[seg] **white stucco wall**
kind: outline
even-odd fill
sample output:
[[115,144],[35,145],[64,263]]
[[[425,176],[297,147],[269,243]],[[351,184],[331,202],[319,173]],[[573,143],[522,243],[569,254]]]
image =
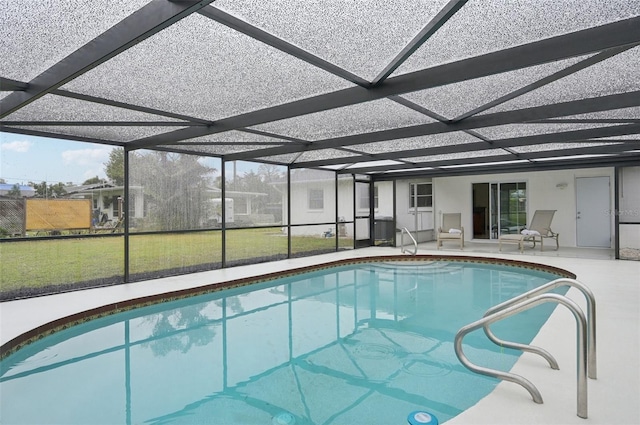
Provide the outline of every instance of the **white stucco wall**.
[[[610,205],[613,210],[614,200],[613,186],[614,178],[614,169],[610,167],[598,168],[503,174],[490,174],[471,176],[433,178],[435,227],[440,224],[440,214],[448,212],[461,212],[463,225],[465,229],[465,239],[470,241],[473,237],[472,208],[472,183],[490,183],[527,182],[528,221],[536,210],[541,209],[557,209],[551,226],[554,231],[560,233],[560,246],[576,247],[576,197],[575,184],[576,178],[583,177],[609,177],[611,185],[610,196]],[[613,245],[614,225],[613,214],[609,217]],[[562,183],[568,184],[564,189],[556,187]]]

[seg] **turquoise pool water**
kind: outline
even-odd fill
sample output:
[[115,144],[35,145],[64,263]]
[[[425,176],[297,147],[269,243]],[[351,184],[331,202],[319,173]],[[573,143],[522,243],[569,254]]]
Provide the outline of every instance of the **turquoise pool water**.
[[[472,406],[495,388],[496,380],[470,373],[457,361],[452,342],[459,328],[481,317],[487,308],[558,277],[549,273],[513,267],[457,262],[363,264],[335,267],[273,281],[128,311],[79,325],[44,338],[7,357],[0,364],[0,424],[366,424],[405,424],[408,413],[422,409],[435,414],[441,423]],[[509,370],[521,353],[492,345],[480,331],[465,337],[465,352],[470,360],[487,367]],[[547,303],[493,326],[497,335],[520,342],[530,342],[554,307]],[[529,397],[520,387],[512,389]]]

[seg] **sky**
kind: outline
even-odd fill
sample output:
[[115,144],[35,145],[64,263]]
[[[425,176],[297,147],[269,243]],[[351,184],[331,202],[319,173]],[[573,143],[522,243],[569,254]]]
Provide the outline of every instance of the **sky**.
[[[4,179],[7,184],[28,184],[28,182],[40,183],[45,181],[49,184],[64,183],[81,184],[91,177],[107,178],[105,171],[105,165],[109,159],[109,153],[116,147],[104,145],[0,132],[0,179]],[[237,174],[243,174],[256,168],[255,164],[243,163],[238,165]],[[221,164],[218,160],[210,159],[205,161],[211,167],[219,169]]]
[[0,177],[8,183],[26,184],[30,181],[38,183],[45,181],[49,183],[58,183],[58,182],[79,184],[92,177],[106,178],[103,165],[108,161],[110,151],[115,148],[110,146],[76,142],[1,132],[0,137]]

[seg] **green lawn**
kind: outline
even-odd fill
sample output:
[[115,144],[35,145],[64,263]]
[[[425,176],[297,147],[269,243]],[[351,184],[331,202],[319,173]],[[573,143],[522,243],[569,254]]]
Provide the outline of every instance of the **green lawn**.
[[[124,273],[124,237],[120,235],[111,237],[67,238],[40,240],[36,239],[18,242],[0,243],[0,293],[22,289],[112,279],[121,280]],[[199,266],[221,264],[221,231],[204,232],[175,234],[141,235],[132,234],[129,239],[130,247],[130,275],[163,275],[163,271],[190,270]],[[287,255],[287,237],[282,234],[279,228],[227,230],[226,261],[230,263],[255,258],[269,258]],[[292,237],[292,253],[297,254],[335,249],[335,240],[316,237]],[[340,239],[340,247],[353,247],[353,240]]]

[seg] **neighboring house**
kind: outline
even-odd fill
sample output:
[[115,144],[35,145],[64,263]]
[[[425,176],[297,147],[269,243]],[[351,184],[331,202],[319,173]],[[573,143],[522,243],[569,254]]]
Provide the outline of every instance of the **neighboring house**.
[[[20,197],[34,197],[36,193],[35,189],[33,187],[26,185],[18,185],[20,192]],[[15,184],[10,184],[2,183],[0,186],[0,196],[8,196],[14,190]]]
[[[94,225],[108,220],[116,221],[122,217],[124,213],[123,208],[124,190],[124,186],[116,186],[110,183],[98,183],[89,185],[69,186],[65,187],[66,193],[65,197],[76,199],[92,199],[93,217]],[[144,215],[144,199],[143,192],[141,187],[132,186],[129,191],[130,197],[130,202],[129,209],[132,218],[142,218]]]
[[[266,214],[255,206],[256,202],[267,197],[267,193],[255,192],[249,192],[226,190],[225,193],[226,223],[237,223],[238,225],[249,224],[276,224],[279,222],[273,214]],[[212,216],[216,221],[221,222],[221,205],[222,189],[213,187],[206,190],[210,195],[213,208],[213,212]]]
[[[114,185],[110,183],[96,183],[96,184],[65,187],[66,193],[65,197],[76,199],[91,199],[96,223],[108,220],[116,221],[123,216],[123,210],[124,187]],[[254,222],[257,215],[253,205],[256,199],[267,196],[265,193],[226,191],[227,205],[227,215],[226,219],[227,223],[235,222],[240,224]],[[145,214],[145,201],[143,188],[139,186],[132,186],[129,191],[130,199],[129,210],[132,218],[143,218]],[[218,188],[210,188],[206,190],[212,199],[210,219],[217,221],[221,221],[220,200],[222,191]]]

